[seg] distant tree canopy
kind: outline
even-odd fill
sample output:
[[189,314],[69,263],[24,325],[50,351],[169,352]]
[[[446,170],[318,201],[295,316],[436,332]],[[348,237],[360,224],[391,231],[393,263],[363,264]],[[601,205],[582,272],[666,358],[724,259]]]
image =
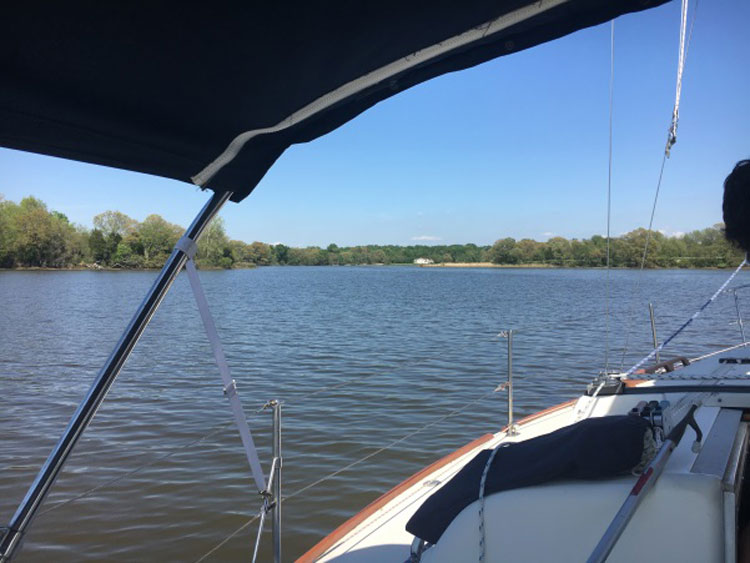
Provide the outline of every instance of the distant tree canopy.
[[[49,210],[43,202],[33,197],[27,197],[17,204],[0,197],[0,268],[39,267],[59,268],[97,264],[102,267],[135,269],[161,267],[184,231],[182,227],[168,222],[159,215],[150,215],[140,222],[118,211],[109,210],[95,216],[91,230],[71,224],[65,214]],[[209,224],[199,242],[196,263],[203,268],[225,268],[273,265],[329,265],[412,264],[418,258],[429,259],[436,263],[467,263],[490,262],[503,265],[546,265],[568,267],[603,267],[607,261],[607,243],[604,237],[597,235],[582,240],[554,237],[545,242],[507,237],[497,240],[492,246],[462,245],[409,246],[375,245],[343,247],[331,242],[326,248],[315,247],[295,248],[281,244],[271,245],[257,241],[250,244],[228,238],[222,218],[217,217]],[[738,264],[743,253],[725,241],[721,224],[678,237],[668,237],[659,232],[651,231],[645,268],[727,267]],[[640,267],[648,231],[640,228],[610,241],[610,262],[613,267]]]
[[44,202],[32,197],[26,197],[18,204],[0,198],[0,267],[13,267],[17,265],[24,265],[46,267],[63,267],[83,261],[88,253],[88,233],[84,230],[71,225],[63,213],[49,212]]
[[[652,231],[649,237],[646,229],[640,228],[610,240],[610,266],[615,267],[638,268],[643,260],[646,241],[649,238],[648,251],[645,258],[644,267],[652,268],[726,267],[738,264],[742,260],[743,252],[726,241],[723,235],[723,224],[717,224],[712,227],[695,231],[679,237],[668,237],[657,231]],[[554,237],[544,243],[524,239],[518,242],[511,238],[497,240],[488,252],[489,260],[497,264],[542,264],[567,267],[606,267],[607,259],[606,238],[596,235],[590,239],[578,240],[568,240],[561,237]]]

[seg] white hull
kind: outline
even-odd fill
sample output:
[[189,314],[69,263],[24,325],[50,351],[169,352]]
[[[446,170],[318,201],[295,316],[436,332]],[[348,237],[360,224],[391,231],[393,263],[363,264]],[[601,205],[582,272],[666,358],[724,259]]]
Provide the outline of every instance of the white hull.
[[[674,406],[682,399],[699,397],[702,403],[694,415],[704,435],[702,450],[692,452],[694,436],[689,429],[667,463],[665,471],[643,501],[607,561],[614,562],[642,561],[719,562],[737,561],[737,539],[744,537],[737,522],[747,445],[747,423],[743,421],[743,409],[750,409],[750,365],[720,363],[720,357],[750,357],[750,353],[741,350],[714,357],[681,369],[660,380],[629,381],[624,394],[593,397],[584,396],[519,421],[519,435],[507,436],[505,431],[487,435],[413,476],[345,523],[301,557],[298,561],[375,562],[408,562],[414,537],[404,529],[407,521],[433,492],[441,487],[482,450],[506,441],[522,441],[549,433],[584,418],[627,414],[639,401],[668,400]],[[633,474],[592,481],[559,481],[492,494],[485,499],[485,561],[586,561],[638,478]],[[480,561],[479,502],[475,501],[458,514],[436,544],[425,551],[420,560],[426,563]]]

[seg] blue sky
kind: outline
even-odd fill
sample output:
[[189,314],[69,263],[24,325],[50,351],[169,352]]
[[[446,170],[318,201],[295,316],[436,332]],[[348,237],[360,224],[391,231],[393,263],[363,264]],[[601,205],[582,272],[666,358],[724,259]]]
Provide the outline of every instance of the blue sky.
[[[313,245],[490,243],[506,236],[544,240],[555,235],[584,238],[606,231],[610,25],[605,24],[518,54],[435,79],[381,103],[338,130],[318,140],[290,148],[242,204],[229,204],[222,214],[231,238],[301,246]],[[654,226],[670,235],[706,227],[721,221],[722,181],[737,160],[750,157],[750,44],[745,23],[750,21],[750,3],[745,0],[700,3],[684,79],[678,141],[667,164]],[[673,2],[649,12],[621,17],[615,23],[615,84],[612,234],[617,235],[647,224],[674,98],[680,5]],[[192,185],[139,174],[0,148],[0,192],[11,201],[33,194],[88,228],[94,215],[108,209],[120,210],[139,220],[154,212],[177,224],[187,225],[208,197]]]

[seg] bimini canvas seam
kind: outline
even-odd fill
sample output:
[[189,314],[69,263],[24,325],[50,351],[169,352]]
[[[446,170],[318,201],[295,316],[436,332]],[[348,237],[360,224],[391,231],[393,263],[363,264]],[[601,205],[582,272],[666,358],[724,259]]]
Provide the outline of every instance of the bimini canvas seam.
[[218,157],[192,178],[193,183],[199,186],[205,186],[219,171],[236,157],[246,143],[259,135],[278,132],[288,128],[308,118],[355,94],[409,69],[451,51],[499,32],[548,10],[566,3],[571,0],[540,0],[434,45],[423,49],[360,77],[328,93],[292,114],[274,126],[247,131],[235,137],[227,147]]

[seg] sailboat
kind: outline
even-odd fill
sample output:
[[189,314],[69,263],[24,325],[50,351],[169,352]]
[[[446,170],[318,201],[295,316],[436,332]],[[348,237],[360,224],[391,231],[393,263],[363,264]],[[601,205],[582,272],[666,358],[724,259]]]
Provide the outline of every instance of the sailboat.
[[[116,5],[19,3],[6,9],[1,43],[0,142],[1,146],[177,179],[210,192],[209,199],[178,243],[5,529],[0,540],[0,562],[12,561],[58,475],[175,279],[185,266],[190,274],[195,245],[205,227],[226,203],[243,201],[286,148],[336,129],[378,102],[433,77],[516,52],[628,13],[659,6],[663,1],[520,0],[516,2],[349,3],[221,6],[194,4]],[[350,520],[303,556],[302,560],[380,561],[535,560],[624,560],[630,558],[699,561],[733,560],[743,523],[740,519],[747,438],[745,410],[750,407],[747,354],[732,349],[692,365],[643,365],[631,373],[604,376],[583,396],[488,434],[416,474]],[[280,499],[253,464],[251,439],[243,434],[250,464],[276,518]],[[642,494],[642,505],[610,525],[624,501]],[[609,451],[603,472],[592,472],[592,449]],[[506,463],[513,467],[521,487],[508,486],[508,472],[491,470]],[[513,456],[519,455],[544,466],[535,473]],[[231,400],[237,395],[230,378],[224,388]],[[549,478],[550,468],[568,467]],[[271,473],[277,485],[279,463]],[[568,461],[550,456],[561,451]]]

